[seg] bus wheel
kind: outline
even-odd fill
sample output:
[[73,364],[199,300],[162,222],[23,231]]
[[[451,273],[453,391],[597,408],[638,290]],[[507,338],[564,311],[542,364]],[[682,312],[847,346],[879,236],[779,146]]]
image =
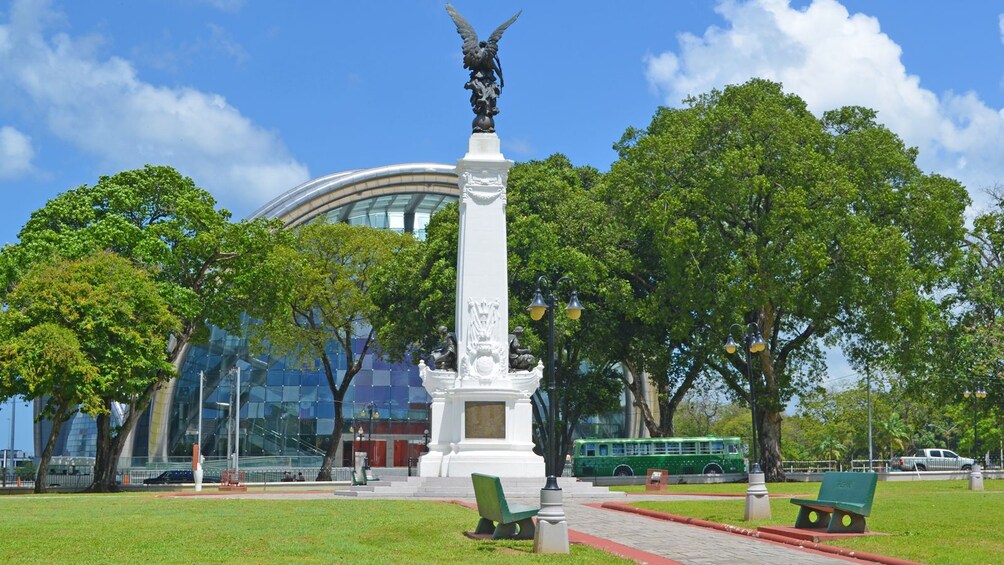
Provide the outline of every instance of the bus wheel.
[[616,468],[614,472],[614,476],[621,477],[626,477],[633,476],[633,471],[630,466],[622,465]]
[[723,472],[722,468],[717,464],[708,464],[704,469],[703,474],[712,474],[716,475],[724,473]]

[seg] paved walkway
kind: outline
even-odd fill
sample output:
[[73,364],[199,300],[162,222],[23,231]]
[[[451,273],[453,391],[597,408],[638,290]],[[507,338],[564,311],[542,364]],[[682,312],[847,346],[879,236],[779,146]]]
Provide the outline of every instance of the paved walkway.
[[[863,562],[787,545],[692,525],[681,524],[630,513],[592,507],[582,503],[572,502],[564,505],[570,530],[601,538],[675,562],[690,565],[766,564],[774,565],[795,564],[818,565]],[[628,503],[647,498],[630,496]],[[667,496],[661,494],[658,500],[667,500]]]

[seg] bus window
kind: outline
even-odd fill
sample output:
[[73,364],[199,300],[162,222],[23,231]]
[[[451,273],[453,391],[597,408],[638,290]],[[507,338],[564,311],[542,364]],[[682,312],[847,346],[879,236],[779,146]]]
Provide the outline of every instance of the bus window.
[[738,446],[734,444],[729,444],[728,447],[728,453],[731,454],[737,454],[738,452]]
[[584,445],[585,452],[585,456],[590,457],[595,456],[596,452],[596,444],[588,443]]
[[657,455],[663,455],[667,453],[667,442],[657,442],[653,444],[653,453]]
[[696,442],[681,442],[681,449],[683,454],[696,454]]
[[666,453],[670,455],[676,455],[680,454],[681,450],[679,442],[673,442],[665,444],[667,448]]
[[708,454],[711,452],[711,448],[710,443],[706,441],[698,442],[697,443],[698,450],[700,454]]
[[616,443],[612,445],[612,456],[623,456],[625,451],[624,444],[620,443]]
[[599,447],[599,456],[604,457],[608,456],[608,445],[604,444],[600,444]]
[[638,446],[638,455],[650,455],[652,452],[652,443],[639,443]]
[[720,454],[724,452],[724,445],[722,441],[716,440],[711,442],[711,453]]

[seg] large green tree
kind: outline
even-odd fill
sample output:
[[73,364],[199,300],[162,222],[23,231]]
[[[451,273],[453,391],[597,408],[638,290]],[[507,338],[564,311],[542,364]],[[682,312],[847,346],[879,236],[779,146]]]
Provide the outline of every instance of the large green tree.
[[[344,425],[343,402],[354,377],[362,368],[363,360],[373,344],[380,319],[370,293],[375,273],[397,253],[407,254],[414,241],[410,235],[403,236],[391,231],[336,223],[308,223],[295,229],[295,240],[288,245],[276,246],[260,270],[258,302],[250,306],[249,313],[261,322],[250,326],[254,347],[261,349],[266,339],[273,354],[286,355],[297,361],[312,363],[319,359],[334,400],[335,424],[316,480],[330,481],[333,464],[340,452]],[[346,366],[342,372],[337,365],[332,351],[344,354]]]
[[61,424],[81,406],[86,413],[99,416],[109,414],[113,402],[126,403],[174,369],[164,356],[169,335],[178,329],[178,320],[170,312],[158,286],[145,271],[136,267],[127,260],[107,252],[99,252],[79,260],[60,260],[50,264],[39,264],[29,270],[6,296],[6,309],[0,312],[0,330],[5,338],[0,349],[0,374],[5,381],[15,383],[11,388],[30,399],[47,398],[42,414],[52,419],[53,427],[42,454],[35,491],[44,492],[48,464]]
[[[664,271],[696,276],[701,285],[692,295],[686,282],[680,308],[662,310],[665,315],[701,321],[685,339],[722,378],[736,397],[749,401],[751,386],[755,391],[762,468],[770,481],[783,480],[780,445],[782,412],[794,394],[822,375],[825,347],[839,344],[855,363],[880,357],[898,366],[909,366],[927,353],[923,346],[935,308],[929,297],[945,284],[947,269],[958,257],[968,196],[958,181],[922,173],[915,163],[916,152],[876,121],[874,111],[852,106],[814,116],[798,96],[784,92],[779,84],[756,79],[686,100],[683,109],[661,108],[646,130],[629,130],[618,146],[620,157],[606,178],[615,215],[644,227],[642,234],[662,242],[655,251],[665,265]],[[708,344],[722,342],[733,324],[756,324],[768,342],[765,350],[752,356],[752,382],[748,382],[746,356],[712,352]]]
[[259,259],[284,232],[277,223],[260,220],[231,223],[229,211],[218,209],[211,195],[168,166],[150,166],[101,177],[94,186],[84,185],[61,194],[36,211],[19,233],[19,243],[4,247],[0,255],[0,293],[7,293],[33,265],[49,261],[54,257],[79,258],[101,250],[113,251],[150,272],[159,285],[172,313],[181,321],[163,355],[176,369],[163,371],[158,378],[129,398],[123,424],[113,427],[109,413],[97,415],[98,435],[93,490],[114,490],[117,463],[139,419],[161,384],[173,377],[192,340],[209,323],[231,329],[238,328],[239,306],[256,287],[247,281]]
[[[560,310],[555,317],[557,413],[557,460],[545,461],[548,472],[559,470],[570,447],[573,428],[585,417],[611,410],[617,406],[621,387],[613,370],[614,360],[602,354],[608,349],[598,345],[609,336],[617,311],[606,306],[626,288],[610,275],[609,265],[616,264],[624,252],[615,243],[621,235],[609,219],[604,205],[596,200],[592,192],[600,175],[590,167],[574,167],[564,156],[556,155],[545,160],[516,164],[508,176],[506,209],[509,283],[510,330],[520,325],[525,329],[524,344],[540,359],[546,359],[546,322],[533,322],[525,309],[534,296],[538,279],[543,274],[553,287],[559,277],[572,276],[572,281],[553,289],[562,309],[574,285],[586,309],[579,321],[568,320]],[[427,227],[427,239],[409,255],[400,255],[375,287],[380,347],[392,359],[423,357],[436,346],[436,327],[454,325],[457,248],[459,221],[457,206],[450,206],[435,215]],[[547,421],[549,381],[545,378],[534,397],[534,427],[542,453],[550,453]]]

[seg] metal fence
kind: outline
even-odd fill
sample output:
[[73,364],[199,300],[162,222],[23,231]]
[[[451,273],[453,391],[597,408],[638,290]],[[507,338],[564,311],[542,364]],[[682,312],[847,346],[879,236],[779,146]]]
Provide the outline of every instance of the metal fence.
[[817,461],[783,461],[782,466],[785,473],[809,473],[840,470],[837,460],[819,460]]

